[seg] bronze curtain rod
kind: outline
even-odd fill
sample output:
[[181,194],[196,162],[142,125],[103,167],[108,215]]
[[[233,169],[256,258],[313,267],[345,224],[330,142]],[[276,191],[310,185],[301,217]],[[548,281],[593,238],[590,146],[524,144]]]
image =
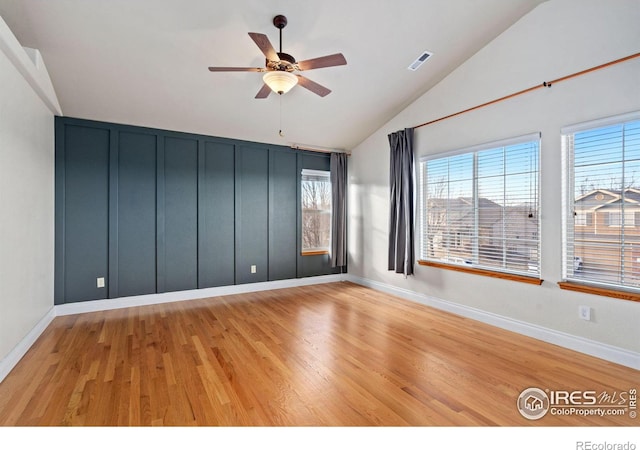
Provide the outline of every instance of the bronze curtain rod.
[[624,62],[628,60],[640,57],[640,53],[636,53],[631,55],[612,61],[581,71],[550,81],[546,81],[541,84],[519,91],[497,99],[469,108],[440,118],[423,123],[413,127],[415,129],[432,124],[478,109],[521,95],[544,87],[550,88],[554,84],[604,68],[613,65]]

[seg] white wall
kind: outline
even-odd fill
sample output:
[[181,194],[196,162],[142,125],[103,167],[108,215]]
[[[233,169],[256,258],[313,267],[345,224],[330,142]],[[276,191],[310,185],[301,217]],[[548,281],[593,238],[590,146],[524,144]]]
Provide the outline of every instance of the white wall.
[[[542,271],[543,285],[537,286],[416,265],[416,275],[409,278],[387,271],[388,189],[389,152],[387,134],[396,130],[417,125],[512,93],[526,88],[638,52],[640,48],[640,2],[636,0],[551,0],[536,8],[356,148],[350,161],[350,250],[349,274],[520,321],[640,353],[640,303],[560,290],[557,283],[561,278],[561,161],[560,130],[562,126],[640,109],[640,59],[636,59],[428,126],[416,129],[416,160],[423,156],[538,131],[542,133],[541,164]],[[588,305],[594,309],[591,322],[578,319],[578,305]],[[428,62],[419,70],[430,70]]]
[[[53,308],[54,242],[54,114],[16,66],[18,60],[29,60],[24,52],[5,28],[0,28],[0,39],[2,43],[0,54],[0,369],[7,357]],[[9,52],[13,52],[20,57],[9,58]],[[4,373],[0,370],[0,381]]]

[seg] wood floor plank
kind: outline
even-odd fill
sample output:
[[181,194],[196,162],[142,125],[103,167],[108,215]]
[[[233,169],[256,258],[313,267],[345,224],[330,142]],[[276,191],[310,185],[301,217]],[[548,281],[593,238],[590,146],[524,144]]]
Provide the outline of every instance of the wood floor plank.
[[56,318],[0,386],[0,425],[143,426],[497,426],[561,425],[600,426],[640,425],[640,419],[623,416],[546,415],[542,420],[530,421],[521,416],[516,407],[517,397],[526,388],[585,390],[613,393],[640,387],[640,372],[346,282],[342,282],[68,316]]

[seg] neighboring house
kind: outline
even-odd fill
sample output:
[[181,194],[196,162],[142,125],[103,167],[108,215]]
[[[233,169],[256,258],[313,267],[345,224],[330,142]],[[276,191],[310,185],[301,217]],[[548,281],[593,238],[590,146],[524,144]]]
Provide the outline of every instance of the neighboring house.
[[[525,270],[538,260],[538,243],[537,206],[525,204],[504,207],[491,200],[484,198],[478,199],[477,212],[472,200],[469,196],[450,199],[440,198],[430,199],[426,209],[426,218],[429,229],[427,247],[428,253],[432,258],[457,263],[476,263],[487,266],[497,265],[505,256]],[[623,191],[602,189],[591,190],[576,198],[574,213],[575,238],[574,257],[580,263],[569,269],[582,278],[619,283],[623,277],[625,284],[640,285],[640,189],[628,188]],[[477,258],[474,258],[474,228],[477,222],[478,238]]]
[[583,266],[583,276],[587,279],[596,274],[600,280],[607,279],[613,282],[620,282],[623,277],[626,284],[640,284],[640,189],[628,188],[622,191],[617,190],[597,189],[588,192],[576,198],[574,209],[575,244],[573,256],[581,258]]
[[459,263],[463,262],[470,263],[474,260],[474,226],[478,226],[478,250],[477,263],[484,265],[499,265],[504,256],[521,261],[521,269],[527,269],[530,260],[537,260],[538,243],[537,207],[525,204],[504,207],[493,201],[485,198],[478,199],[477,213],[471,197],[460,197],[451,199],[430,199],[426,209],[428,225],[428,253],[432,258],[446,260]]

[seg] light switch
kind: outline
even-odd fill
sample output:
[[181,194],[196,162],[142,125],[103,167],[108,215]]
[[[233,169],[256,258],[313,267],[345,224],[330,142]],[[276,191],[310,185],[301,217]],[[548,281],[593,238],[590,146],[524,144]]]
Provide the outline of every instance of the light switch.
[[97,280],[97,288],[104,288],[105,286],[105,278],[103,277],[98,277]]
[[251,265],[251,273],[254,274],[258,271],[257,270],[256,265]]

